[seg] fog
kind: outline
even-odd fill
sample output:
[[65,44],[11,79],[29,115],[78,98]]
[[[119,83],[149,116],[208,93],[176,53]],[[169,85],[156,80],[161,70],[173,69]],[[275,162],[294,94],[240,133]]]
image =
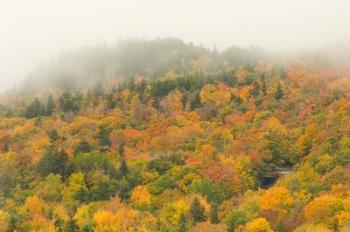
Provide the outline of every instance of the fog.
[[58,54],[64,50],[99,44],[114,44],[118,39],[135,38],[149,39],[169,37],[176,37],[185,41],[211,48],[215,46],[222,49],[231,45],[246,46],[257,46],[274,51],[281,50],[309,49],[320,48],[340,42],[348,42],[350,38],[350,2],[346,0],[244,0],[147,0],[129,0],[125,1],[111,0],[0,0],[0,92],[11,88],[38,64]]

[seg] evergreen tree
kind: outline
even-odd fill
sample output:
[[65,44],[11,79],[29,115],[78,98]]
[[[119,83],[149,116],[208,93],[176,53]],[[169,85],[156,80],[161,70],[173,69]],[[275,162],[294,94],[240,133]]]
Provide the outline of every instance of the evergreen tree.
[[116,107],[116,103],[114,98],[114,94],[110,93],[106,95],[107,104],[108,108],[112,109]]
[[261,78],[261,90],[263,94],[264,95],[268,94],[267,93],[266,78],[264,74],[263,74]]
[[69,219],[66,224],[65,228],[65,232],[77,232],[79,231],[79,227],[76,223],[74,219]]
[[283,98],[284,95],[282,87],[280,83],[281,82],[279,82],[276,88],[276,90],[274,96],[276,100],[281,100],[279,99]]
[[94,231],[94,227],[93,223],[90,222],[89,224],[84,226],[82,230],[82,232],[93,232]]
[[46,114],[47,116],[51,116],[55,109],[56,104],[54,99],[52,95],[50,94],[47,101],[46,108]]
[[127,164],[124,158],[121,160],[120,168],[119,166],[119,172],[120,176],[127,176],[127,175],[129,171]]
[[81,95],[77,94],[74,96],[71,95],[70,92],[65,92],[59,99],[59,105],[61,109],[65,112],[70,112],[77,113],[80,109],[81,102],[82,98]]
[[58,174],[62,176],[64,176],[66,171],[66,167],[68,162],[68,157],[64,150],[59,151],[55,149],[52,147],[50,147],[39,161],[37,165],[37,169],[39,173],[43,176],[46,176],[51,173]]
[[218,217],[217,204],[211,204],[209,218],[211,223],[214,224],[218,224],[219,222]]
[[144,80],[142,80],[140,84],[137,87],[137,91],[139,96],[139,100],[142,102],[145,102],[145,93],[147,86],[147,82]]
[[118,181],[119,197],[123,200],[127,200],[130,196],[130,192],[132,191],[132,187],[126,177],[122,177],[120,181]]
[[27,118],[34,118],[43,115],[45,110],[43,106],[38,98],[35,98],[33,102],[28,106],[26,107],[24,115]]
[[193,110],[201,106],[200,98],[199,93],[196,93],[194,97],[190,102],[190,110]]
[[123,144],[120,144],[119,148],[118,146],[118,151],[119,155],[123,157],[124,155],[125,150],[124,146],[126,146],[122,143]]
[[58,133],[56,129],[54,129],[50,131],[49,130],[48,135],[51,143],[52,142],[53,142],[59,139],[59,137]]
[[80,187],[78,191],[77,191],[75,195],[75,199],[76,199],[82,202],[86,202],[87,201],[89,196],[87,195],[89,194],[88,190],[85,186],[81,186],[83,187]]
[[98,136],[97,134],[97,139],[102,150],[108,150],[110,147],[112,143],[109,137],[110,133],[110,130],[105,126],[100,126]]
[[54,222],[55,228],[55,230],[58,232],[64,232],[64,222],[61,218],[57,217],[59,218],[55,218]]
[[45,111],[44,107],[38,98],[35,98],[35,99],[33,103],[34,117],[35,117],[39,116],[44,115],[44,111]]
[[250,91],[250,95],[254,96],[255,97],[259,95],[260,91],[260,86],[258,82],[256,81],[253,82],[253,87]]
[[89,143],[85,140],[81,140],[83,141],[80,141],[77,145],[74,150],[75,154],[77,154],[81,152],[83,153],[87,153],[91,151],[91,147]]
[[187,232],[187,222],[186,217],[184,213],[183,212],[180,216],[179,221],[179,225],[178,232]]
[[190,213],[192,218],[194,222],[201,222],[206,220],[207,218],[205,214],[204,213],[204,209],[199,200],[198,197],[195,197],[191,204],[190,209]]
[[13,232],[17,231],[18,217],[17,213],[16,213],[12,211],[7,218],[7,232]]

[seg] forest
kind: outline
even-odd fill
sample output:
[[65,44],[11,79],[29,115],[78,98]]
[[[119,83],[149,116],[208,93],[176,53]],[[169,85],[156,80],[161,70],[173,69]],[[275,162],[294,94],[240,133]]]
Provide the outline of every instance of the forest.
[[231,47],[222,51],[189,44],[177,39],[160,39],[151,41],[135,40],[120,41],[116,46],[89,47],[63,53],[58,57],[34,69],[20,87],[0,96],[0,231],[13,232],[37,231],[42,232],[261,232],[350,232],[350,71],[345,67],[335,65],[321,55],[282,58],[257,48]]

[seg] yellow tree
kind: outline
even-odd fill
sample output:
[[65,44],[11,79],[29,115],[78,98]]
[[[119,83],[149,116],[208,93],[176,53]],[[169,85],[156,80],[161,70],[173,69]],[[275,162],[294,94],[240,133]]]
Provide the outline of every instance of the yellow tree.
[[0,211],[0,231],[7,231],[7,217],[8,217],[7,213],[1,210]]
[[136,221],[138,217],[138,212],[134,210],[130,209],[126,207],[120,207],[114,214],[110,211],[104,210],[97,211],[93,216],[94,221],[96,224],[95,232],[134,232],[138,226]]
[[39,215],[44,214],[46,209],[47,209],[47,205],[46,204],[43,200],[36,196],[30,196],[32,197],[28,197],[25,203],[20,209],[20,210],[30,216]]
[[120,232],[120,227],[118,222],[112,212],[103,210],[101,211],[99,211],[94,214],[93,218],[96,224],[96,231],[99,232],[108,232],[106,231],[115,232]]
[[168,113],[175,113],[181,111],[183,108],[183,95],[179,90],[175,90],[167,95],[160,103],[162,109]]
[[304,217],[306,222],[311,223],[320,224],[324,224],[336,229],[338,225],[338,220],[336,216],[340,212],[344,209],[344,205],[343,204],[342,199],[329,195],[324,195],[326,196],[321,196],[317,198],[312,201],[305,207],[304,212]]
[[215,106],[223,105],[228,103],[230,101],[231,95],[230,89],[225,84],[221,83],[220,83],[216,85],[210,84],[208,84],[203,87],[200,92],[200,99],[203,104],[211,103]]
[[65,187],[63,191],[63,201],[66,205],[70,207],[77,206],[79,205],[79,201],[76,199],[77,193],[78,192],[82,190],[87,190],[86,186],[85,185],[85,178],[83,173],[79,172],[77,173],[73,173],[70,177],[68,181],[68,186]]
[[293,199],[288,190],[284,187],[273,187],[269,189],[263,194],[263,195],[261,199],[261,207],[262,209],[275,211],[281,214],[285,214],[289,211],[293,204]]
[[181,198],[173,202],[169,203],[167,203],[163,208],[160,217],[162,222],[166,224],[172,225],[176,225],[179,223],[181,215],[187,214],[189,210],[190,204],[190,199],[186,198]]
[[331,232],[331,230],[324,226],[319,224],[307,224],[300,226],[295,229],[294,232]]
[[146,208],[151,205],[152,201],[152,197],[147,188],[145,187],[147,186],[138,186],[132,191],[131,196],[131,203],[138,208],[142,209]]
[[263,218],[257,218],[246,224],[244,232],[273,232],[269,223],[269,222],[265,221],[267,220]]

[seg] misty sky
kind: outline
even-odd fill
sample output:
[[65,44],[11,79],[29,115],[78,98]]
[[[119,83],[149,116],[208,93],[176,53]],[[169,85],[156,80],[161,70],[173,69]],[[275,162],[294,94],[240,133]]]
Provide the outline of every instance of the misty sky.
[[260,46],[267,49],[281,49],[314,48],[333,44],[337,42],[350,42],[350,0],[344,0],[172,0],[29,0],[0,0],[0,91],[10,88],[36,65],[44,60],[54,56],[64,49],[77,48],[86,45],[94,45],[103,43],[112,44],[119,38],[143,38],[147,39],[169,37],[176,37],[195,44],[210,47],[224,48],[230,45],[249,46]]

